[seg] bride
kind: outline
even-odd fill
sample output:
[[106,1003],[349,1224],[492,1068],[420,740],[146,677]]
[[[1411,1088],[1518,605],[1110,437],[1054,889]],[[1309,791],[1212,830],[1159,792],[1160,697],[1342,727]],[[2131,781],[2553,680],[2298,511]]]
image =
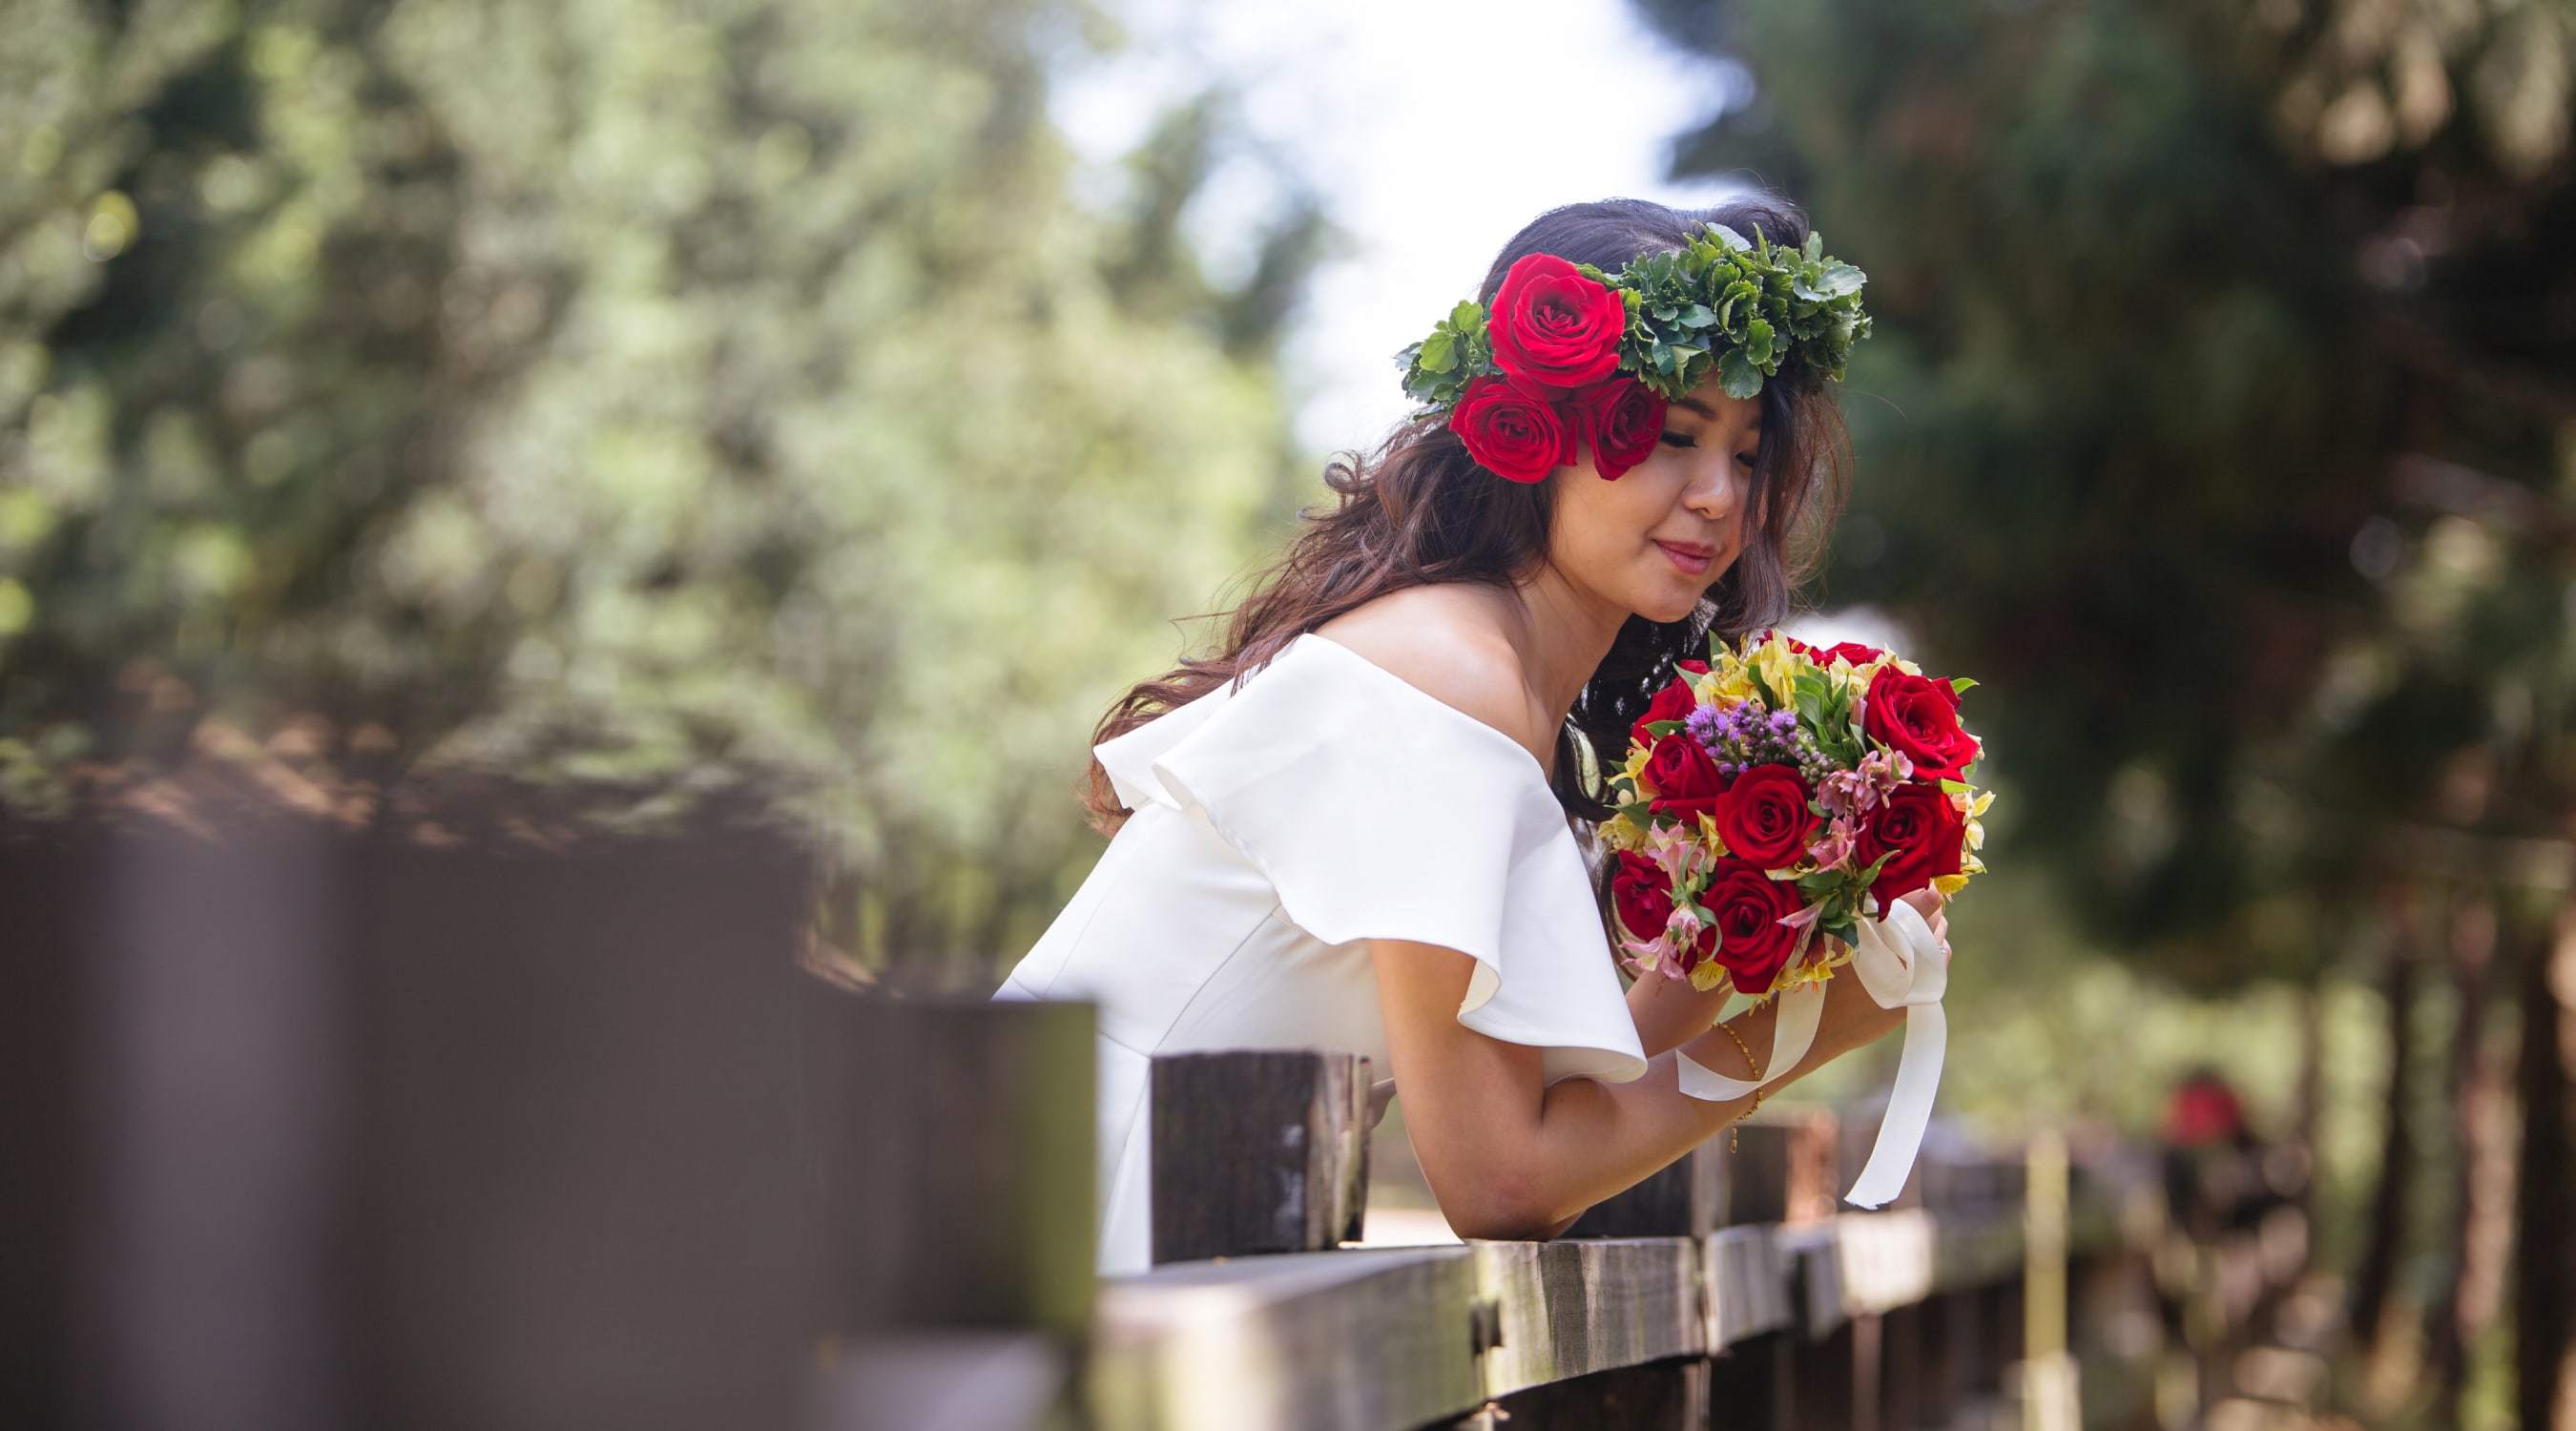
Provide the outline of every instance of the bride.
[[[1905,1021],[1848,976],[1830,980],[1811,1040],[1786,1068],[1766,1068],[1778,999],[1715,1024],[1726,994],[1649,973],[1627,985],[1613,951],[1608,870],[1589,832],[1610,814],[1600,782],[1681,660],[1782,619],[1848,480],[1830,383],[1868,320],[1858,316],[1859,270],[1825,261],[1796,205],[1760,195],[1697,211],[1620,198],[1546,211],[1503,246],[1475,297],[1402,355],[1408,392],[1427,403],[1363,460],[1337,460],[1325,475],[1339,499],[1304,525],[1256,594],[1233,611],[1219,650],[1127,692],[1096,729],[1088,803],[1109,849],[994,998],[1086,999],[1097,1004],[1100,1272],[1133,1273],[1150,1264],[1148,1071],[1154,1054],[1257,1046],[1350,1050],[1392,1078],[1421,1169],[1452,1230],[1467,1238],[1546,1238],[1747,1115],[1768,1091],[1879,1038]],[[1799,283],[1736,284],[1694,309],[1675,255],[1718,239],[1803,268]],[[1938,894],[1907,894],[1919,922],[1949,958]]]

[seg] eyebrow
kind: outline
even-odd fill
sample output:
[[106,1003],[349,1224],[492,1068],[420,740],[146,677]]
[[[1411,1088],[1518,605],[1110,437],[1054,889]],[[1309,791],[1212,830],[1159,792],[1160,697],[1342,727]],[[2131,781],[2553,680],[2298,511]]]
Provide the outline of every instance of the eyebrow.
[[[1706,404],[1694,398],[1684,397],[1675,401],[1672,405],[1685,408],[1713,421],[1717,418],[1716,412]],[[1761,435],[1761,425],[1757,422],[1749,431],[1758,443]]]

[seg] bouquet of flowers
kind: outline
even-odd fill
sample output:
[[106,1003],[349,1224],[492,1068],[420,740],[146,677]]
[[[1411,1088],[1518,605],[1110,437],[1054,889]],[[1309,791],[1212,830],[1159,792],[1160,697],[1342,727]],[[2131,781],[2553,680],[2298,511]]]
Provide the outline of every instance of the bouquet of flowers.
[[1628,967],[1782,1003],[1767,1071],[1756,1083],[1723,1077],[1683,1057],[1683,1091],[1706,1098],[1740,1098],[1793,1068],[1813,1040],[1825,981],[1850,964],[1882,1007],[1908,1007],[1907,1040],[1879,1149],[1849,1198],[1874,1207],[1900,1189],[1927,1115],[1946,1037],[1939,1005],[1947,960],[1905,895],[1929,885],[1947,899],[1985,868],[1976,856],[1991,795],[1967,780],[1983,745],[1959,723],[1958,699],[1975,681],[1932,678],[1904,658],[1851,641],[1820,649],[1768,630],[1732,645],[1712,634],[1708,661],[1688,660],[1634,724],[1627,759],[1610,780],[1619,810],[1599,831],[1615,862],[1612,896]]

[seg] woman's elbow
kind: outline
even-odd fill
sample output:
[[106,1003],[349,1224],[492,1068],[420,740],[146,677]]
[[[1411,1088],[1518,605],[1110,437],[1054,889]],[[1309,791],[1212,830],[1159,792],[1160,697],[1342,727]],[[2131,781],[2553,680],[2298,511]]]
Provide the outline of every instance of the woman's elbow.
[[1464,1240],[1546,1240],[1571,1220],[1544,1204],[1534,1189],[1517,1179],[1505,1177],[1483,1182],[1473,1194],[1454,1194],[1438,1198],[1451,1230]]

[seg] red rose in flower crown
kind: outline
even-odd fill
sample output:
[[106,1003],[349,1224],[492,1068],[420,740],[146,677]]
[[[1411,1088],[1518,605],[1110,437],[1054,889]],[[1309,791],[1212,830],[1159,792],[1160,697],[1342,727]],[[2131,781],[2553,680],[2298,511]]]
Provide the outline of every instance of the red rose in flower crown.
[[1514,385],[1549,402],[1608,376],[1619,364],[1619,344],[1627,326],[1627,310],[1619,293],[1578,272],[1573,264],[1554,254],[1532,253],[1514,262],[1498,289],[1489,322],[1493,357]]
[[1929,779],[1961,779],[1966,766],[1977,758],[1979,742],[1962,728],[1958,716],[1958,695],[1951,681],[1907,674],[1890,664],[1875,673],[1864,697],[1863,721],[1866,733],[1912,759],[1916,775]]
[[1570,400],[1578,438],[1590,448],[1597,476],[1613,482],[1651,455],[1660,441],[1668,406],[1662,397],[1632,378],[1619,375],[1578,391]]
[[1864,869],[1882,855],[1894,851],[1869,888],[1883,910],[1911,892],[1930,886],[1936,877],[1961,873],[1966,821],[1950,794],[1934,783],[1910,779],[1886,793],[1857,834],[1854,862]]
[[1804,779],[1793,766],[1768,762],[1751,768],[1733,779],[1713,810],[1720,838],[1730,853],[1766,871],[1785,868],[1801,860],[1821,821],[1809,805],[1810,796]]
[[1694,823],[1699,812],[1713,812],[1728,783],[1700,742],[1683,731],[1672,732],[1656,743],[1642,775],[1654,792],[1651,802],[1652,810]]
[[1576,462],[1575,433],[1554,404],[1530,395],[1501,380],[1486,377],[1471,383],[1447,424],[1460,435],[1474,461],[1495,474],[1515,482],[1532,483],[1544,480],[1555,468]]
[[1717,946],[1711,957],[1726,970],[1736,989],[1754,997],[1768,992],[1800,943],[1800,930],[1779,921],[1800,911],[1801,897],[1794,882],[1771,879],[1758,867],[1744,860],[1721,859],[1700,903],[1716,916]]

